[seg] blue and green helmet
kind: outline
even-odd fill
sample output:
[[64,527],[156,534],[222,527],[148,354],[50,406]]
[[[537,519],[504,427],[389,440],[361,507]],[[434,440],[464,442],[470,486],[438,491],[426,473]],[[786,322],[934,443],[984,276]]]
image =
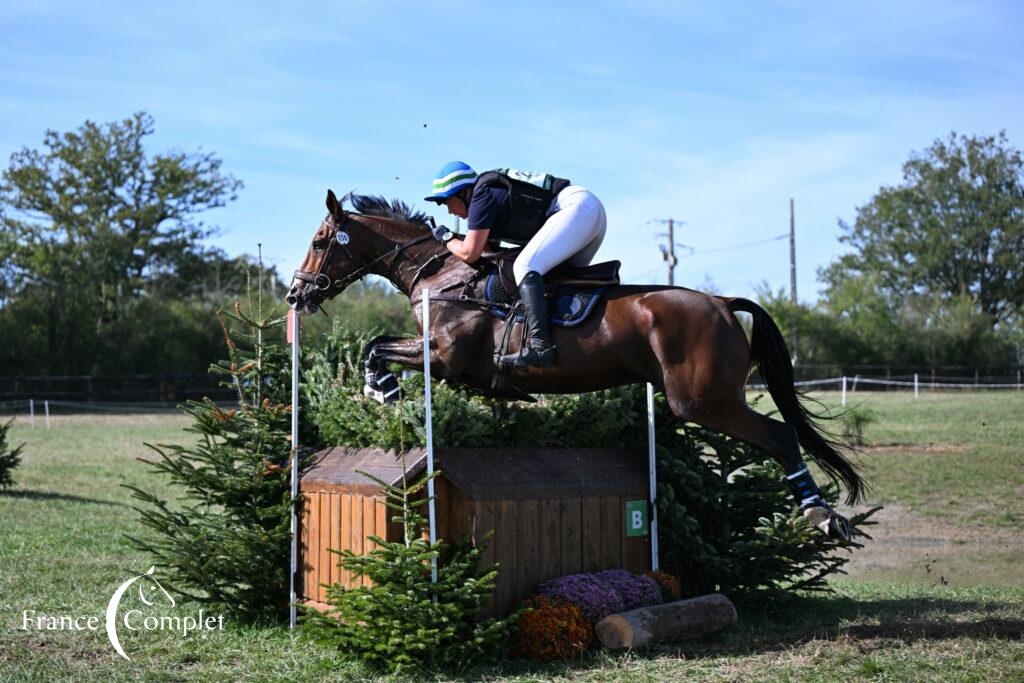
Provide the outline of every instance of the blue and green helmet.
[[459,161],[453,161],[440,168],[433,181],[433,194],[425,198],[425,200],[440,203],[459,192],[463,187],[473,185],[477,178],[477,173],[466,163]]

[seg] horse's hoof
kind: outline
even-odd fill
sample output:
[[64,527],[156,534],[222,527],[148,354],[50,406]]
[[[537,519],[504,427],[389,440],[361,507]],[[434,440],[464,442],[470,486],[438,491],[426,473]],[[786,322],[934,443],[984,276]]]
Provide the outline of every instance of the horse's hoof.
[[397,379],[393,373],[387,372],[380,375],[373,373],[367,373],[366,380],[363,392],[364,396],[372,399],[382,404],[397,402],[401,396],[401,390]]
[[369,384],[364,384],[363,395],[381,404],[385,403],[384,393],[378,389],[373,389]]
[[391,403],[399,401],[401,390],[397,379],[394,374],[389,372],[377,378],[377,384],[383,396],[383,403]]
[[829,521],[829,537],[841,541],[845,543],[850,541],[853,535],[851,526],[849,520],[843,516],[833,512],[830,516]]
[[852,532],[849,522],[846,518],[823,506],[814,506],[804,509],[803,515],[811,524],[817,528],[829,538],[846,542],[850,540]]

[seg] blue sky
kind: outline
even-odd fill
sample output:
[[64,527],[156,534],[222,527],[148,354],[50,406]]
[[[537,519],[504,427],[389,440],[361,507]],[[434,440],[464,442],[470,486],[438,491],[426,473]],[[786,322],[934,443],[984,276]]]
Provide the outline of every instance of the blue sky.
[[725,294],[749,295],[760,282],[789,287],[788,241],[782,240],[743,249],[712,251],[781,235],[788,231],[788,199],[796,201],[798,283],[801,299],[816,298],[816,270],[839,254],[837,218],[848,219],[881,185],[899,182],[901,162],[951,130],[987,135],[1006,129],[1012,144],[1022,148],[1024,100],[1024,5],[1018,2],[698,3],[672,2],[589,3],[369,2],[297,3],[272,8],[251,3],[96,3],[5,0],[0,7],[0,156],[41,142],[44,129],[74,129],[86,119],[109,122],[146,109],[157,121],[150,149],[213,150],[246,186],[236,203],[205,216],[222,230],[214,242],[233,254],[263,249],[266,258],[288,273],[298,264],[323,213],[326,188],[400,197],[421,207],[435,170],[453,158],[482,169],[505,166],[551,171],[592,189],[607,205],[610,229],[598,258],[621,258],[626,279],[637,282],[665,281],[656,234],[664,228],[648,220],[672,217],[683,222],[676,240],[697,250],[676,269],[676,283],[699,287],[710,279]]

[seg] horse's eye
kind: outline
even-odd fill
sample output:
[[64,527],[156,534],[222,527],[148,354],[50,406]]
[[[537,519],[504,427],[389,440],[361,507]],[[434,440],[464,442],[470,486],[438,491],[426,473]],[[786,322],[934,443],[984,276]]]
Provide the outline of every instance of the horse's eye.
[[312,244],[314,250],[319,251],[323,250],[326,245],[326,239],[315,239]]

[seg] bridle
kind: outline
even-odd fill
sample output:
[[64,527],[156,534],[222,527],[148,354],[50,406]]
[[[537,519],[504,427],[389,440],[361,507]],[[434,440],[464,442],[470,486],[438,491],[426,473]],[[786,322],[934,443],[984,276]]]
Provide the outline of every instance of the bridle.
[[[392,257],[381,275],[390,279],[391,271],[399,255],[408,248],[432,238],[432,234],[426,234],[395,246],[382,254],[360,265],[359,262],[348,247],[349,238],[343,230],[352,212],[343,211],[341,221],[333,225],[326,220],[322,222],[320,228],[326,227],[333,230],[319,269],[315,274],[297,269],[293,274],[293,278],[312,285],[321,295],[321,301],[332,288],[340,291],[357,280],[372,272],[374,266],[387,258]],[[354,271],[344,278],[332,280],[325,270],[332,261],[334,250],[339,247],[343,249],[353,264],[358,266]],[[345,235],[344,240],[339,237]]]

